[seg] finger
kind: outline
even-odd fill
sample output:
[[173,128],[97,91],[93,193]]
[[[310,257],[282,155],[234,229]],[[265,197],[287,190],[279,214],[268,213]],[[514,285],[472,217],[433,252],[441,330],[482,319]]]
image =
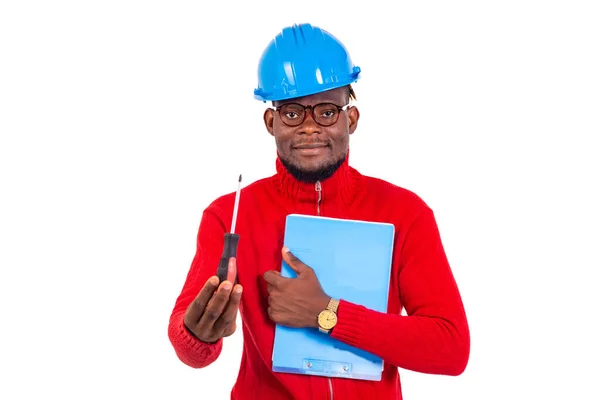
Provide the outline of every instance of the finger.
[[278,323],[279,321],[280,314],[271,307],[268,307],[267,312],[267,313],[269,317],[273,322]]
[[206,281],[203,287],[188,308],[186,312],[185,319],[186,324],[196,324],[200,319],[204,311],[207,304],[218,286],[219,282],[218,277],[214,276]]
[[298,275],[311,269],[310,267],[305,264],[298,258],[285,246],[282,249],[282,255],[284,260]]
[[243,290],[242,285],[236,284],[229,299],[229,301],[225,308],[220,317],[215,324],[215,330],[218,332],[223,332],[228,331],[230,325],[235,324]]
[[263,277],[268,284],[276,286],[280,284],[288,278],[286,278],[281,276],[278,272],[272,270],[265,272],[263,275]]
[[227,278],[228,281],[234,283],[237,275],[237,268],[236,259],[232,256],[229,260]]
[[229,300],[232,286],[231,282],[227,281],[223,281],[219,287],[219,288],[207,305],[197,325],[199,331],[207,332],[213,329],[214,324],[220,317]]

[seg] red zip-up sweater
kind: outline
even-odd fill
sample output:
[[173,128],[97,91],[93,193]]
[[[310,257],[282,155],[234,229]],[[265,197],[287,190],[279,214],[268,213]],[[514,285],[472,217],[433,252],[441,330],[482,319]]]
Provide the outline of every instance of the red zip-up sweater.
[[[466,367],[470,351],[470,334],[462,301],[444,250],[432,210],[414,193],[379,179],[362,175],[346,161],[332,177],[317,184],[302,183],[292,177],[277,158],[275,175],[252,183],[241,190],[236,231],[240,236],[237,258],[239,283],[244,287],[240,308],[243,337],[243,351],[237,380],[231,392],[231,398],[240,400],[261,399],[329,400],[334,399],[402,399],[398,368],[432,374],[460,375]],[[268,318],[268,292],[262,276],[267,270],[280,270],[286,215],[294,213],[393,223],[396,229],[388,309],[386,313],[377,312],[341,299],[338,310],[338,322],[330,335],[336,339],[382,357],[385,362],[382,381],[366,381],[271,372],[271,363],[275,324]],[[223,236],[231,227],[235,193],[230,193],[213,201],[203,212],[197,239],[197,250],[182,290],[176,301],[169,323],[168,335],[177,355],[182,362],[194,368],[207,367],[218,358],[227,337],[214,344],[203,343],[190,335],[182,322],[185,310],[207,280],[214,275],[223,249]],[[400,315],[403,307],[408,315]]]

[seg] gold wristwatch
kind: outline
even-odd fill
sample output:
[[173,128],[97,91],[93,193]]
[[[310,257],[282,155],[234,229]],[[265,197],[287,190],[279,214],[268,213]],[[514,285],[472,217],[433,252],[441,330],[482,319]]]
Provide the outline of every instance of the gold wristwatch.
[[318,320],[319,330],[324,333],[328,334],[331,330],[336,325],[337,321],[337,311],[339,304],[339,300],[331,298],[325,310],[321,311],[318,316]]

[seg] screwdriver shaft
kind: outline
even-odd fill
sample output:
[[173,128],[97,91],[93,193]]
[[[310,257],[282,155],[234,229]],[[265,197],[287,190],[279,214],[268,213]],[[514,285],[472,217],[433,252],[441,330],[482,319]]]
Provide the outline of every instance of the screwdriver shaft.
[[[237,216],[242,176],[241,173],[238,180],[238,187],[235,199],[231,230],[231,232],[224,233],[224,244],[223,251],[217,270],[217,275],[219,279],[221,283],[228,278],[228,269],[229,259],[237,256],[237,249],[240,236],[235,233],[235,228]],[[237,281],[237,271],[236,276],[232,278],[234,285]]]
[[242,176],[240,173],[238,181],[238,186],[235,198],[234,209],[233,213],[231,229],[231,233],[235,233],[235,228],[237,217],[239,202],[240,190],[242,178]]

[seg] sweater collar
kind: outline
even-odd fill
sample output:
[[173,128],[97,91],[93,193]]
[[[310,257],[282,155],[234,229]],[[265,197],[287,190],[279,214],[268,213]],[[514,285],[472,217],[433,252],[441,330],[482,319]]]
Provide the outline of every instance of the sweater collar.
[[331,203],[337,204],[334,208],[341,208],[346,209],[351,203],[356,194],[357,184],[359,177],[358,172],[349,165],[349,153],[345,160],[331,177],[317,183],[309,183],[300,181],[292,175],[290,173],[283,164],[278,155],[276,159],[276,174],[274,177],[275,186],[278,191],[290,204],[299,205],[305,204],[316,208],[318,196],[318,187],[320,183],[321,195],[321,203],[325,209]]

